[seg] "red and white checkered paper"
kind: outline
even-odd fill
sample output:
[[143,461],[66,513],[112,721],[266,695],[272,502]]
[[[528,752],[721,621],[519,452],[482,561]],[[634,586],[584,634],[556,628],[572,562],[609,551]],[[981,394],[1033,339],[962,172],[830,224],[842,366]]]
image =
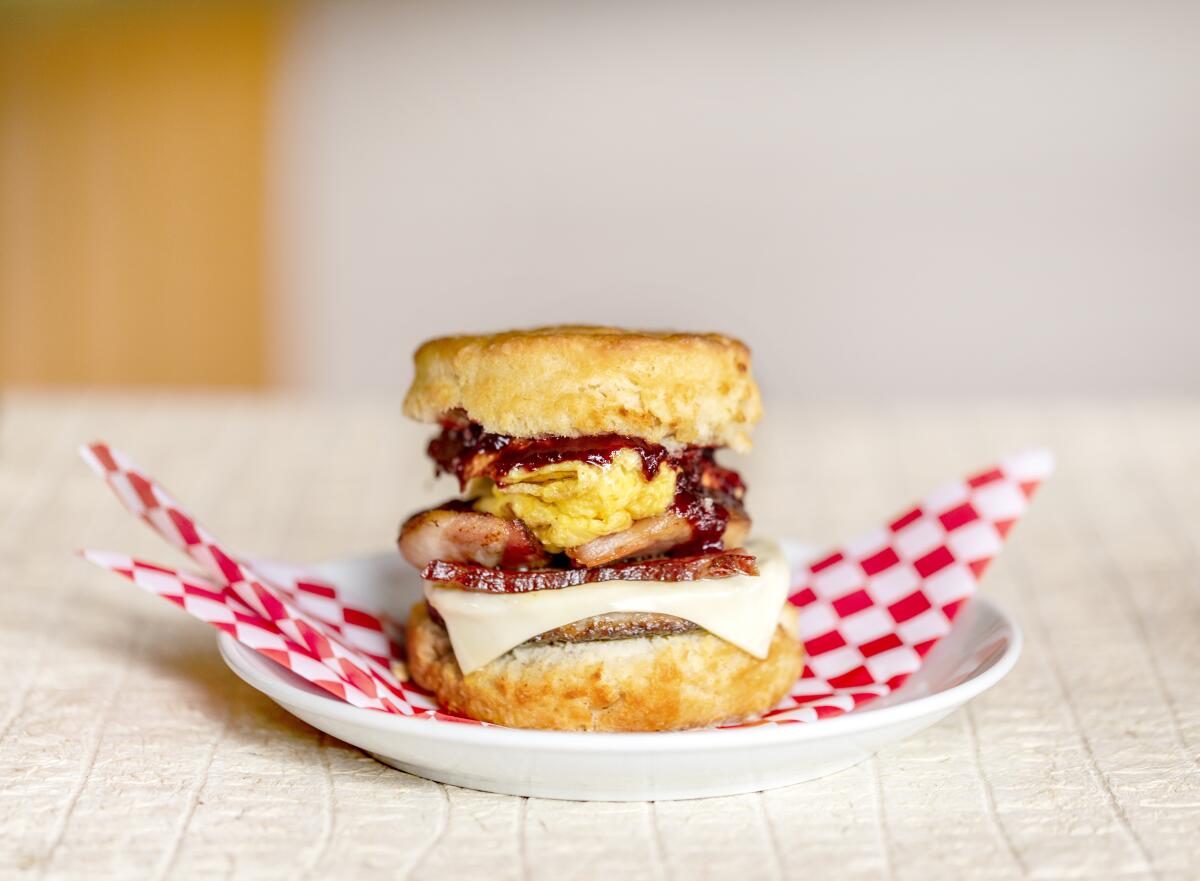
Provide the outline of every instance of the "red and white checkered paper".
[[[788,600],[798,607],[807,664],[791,693],[761,720],[748,725],[807,722],[844,713],[893,691],[918,669],[927,653],[951,628],[953,620],[1038,488],[1053,470],[1053,458],[1047,451],[1028,451],[938,490],[883,526],[796,570]],[[207,573],[201,576],[107,552],[83,551],[88,559],[169,600],[335,696],[358,707],[452,723],[481,723],[442,712],[424,691],[394,677],[389,662],[403,656],[395,638],[400,622],[388,622],[380,609],[356,608],[343,601],[336,585],[306,576],[302,566],[249,564],[233,554],[185,512],[171,496],[120,453],[99,442],[83,448],[82,454],[127,508]]]

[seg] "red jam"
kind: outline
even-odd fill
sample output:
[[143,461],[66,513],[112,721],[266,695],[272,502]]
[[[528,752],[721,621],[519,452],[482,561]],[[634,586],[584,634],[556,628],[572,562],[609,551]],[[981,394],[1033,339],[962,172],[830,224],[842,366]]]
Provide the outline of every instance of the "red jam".
[[565,461],[576,460],[601,466],[610,465],[616,452],[623,449],[632,449],[640,454],[643,474],[647,481],[652,480],[657,473],[661,463],[667,456],[666,448],[631,438],[611,434],[576,438],[515,439],[501,449],[488,470],[499,477],[518,467],[531,470]]
[[634,438],[611,434],[575,438],[551,437],[530,439],[487,433],[478,424],[448,416],[443,422],[443,431],[428,444],[428,453],[437,465],[437,473],[455,474],[464,489],[466,482],[464,475],[474,456],[480,453],[497,453],[485,469],[487,475],[500,482],[505,474],[518,467],[531,470],[565,461],[577,460],[601,466],[610,465],[616,452],[623,449],[632,449],[640,454],[643,474],[648,481],[655,477],[661,463],[670,457],[664,447]]
[[686,448],[673,461],[680,470],[672,510],[688,521],[692,529],[692,540],[671,549],[671,554],[681,556],[695,555],[723,549],[723,536],[730,517],[730,507],[740,506],[746,486],[737,472],[716,465],[713,448]]
[[485,433],[480,425],[463,420],[448,418],[443,421],[443,431],[431,440],[427,447],[427,454],[436,462],[436,474],[453,474],[458,478],[461,488],[465,488],[464,471],[474,456],[479,453],[500,451],[513,440],[507,436]]

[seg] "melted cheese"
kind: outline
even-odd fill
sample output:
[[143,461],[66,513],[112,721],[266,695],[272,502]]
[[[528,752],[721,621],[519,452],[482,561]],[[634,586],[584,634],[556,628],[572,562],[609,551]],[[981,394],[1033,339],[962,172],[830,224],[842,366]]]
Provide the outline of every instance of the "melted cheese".
[[589,617],[614,612],[639,612],[667,614],[687,620],[759,658],[766,657],[789,588],[790,572],[786,559],[776,542],[750,542],[746,548],[758,558],[759,574],[681,583],[613,581],[519,594],[485,593],[446,587],[426,581],[425,594],[431,606],[443,617],[460,668],[466,674],[486,664],[534,636]]

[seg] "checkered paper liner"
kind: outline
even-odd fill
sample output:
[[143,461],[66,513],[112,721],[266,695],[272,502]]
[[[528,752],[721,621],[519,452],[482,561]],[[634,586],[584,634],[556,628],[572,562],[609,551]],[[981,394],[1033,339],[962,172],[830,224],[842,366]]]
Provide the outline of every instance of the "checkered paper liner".
[[[760,720],[735,726],[808,722],[850,711],[900,687],[944,635],[1040,485],[1054,469],[1051,453],[1037,449],[1012,456],[959,482],[943,486],[890,522],[795,570],[788,600],[798,608],[807,664],[789,695]],[[338,698],[365,709],[432,719],[444,723],[484,724],[443,712],[426,692],[393,676],[391,661],[403,659],[398,640],[400,622],[389,621],[378,608],[358,608],[344,601],[337,586],[294,565],[250,563],[222,544],[126,456],[99,442],[82,448],[83,457],[129,510],[204,571],[199,575],[109,552],[83,551],[87,559],[172,602]]]

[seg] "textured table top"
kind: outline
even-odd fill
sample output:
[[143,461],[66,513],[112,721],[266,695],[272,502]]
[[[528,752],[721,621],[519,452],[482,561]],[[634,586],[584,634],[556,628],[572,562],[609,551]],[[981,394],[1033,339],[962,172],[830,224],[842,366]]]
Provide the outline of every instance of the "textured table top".
[[772,406],[753,455],[736,460],[750,482],[756,530],[824,543],[850,537],[944,481],[1027,445],[1048,444],[1057,451],[1060,466],[986,578],[983,589],[1016,615],[1027,633],[1025,656],[1002,684],[934,727],[853,768],[814,782],[752,796],[651,804],[570,803],[484,794],[435,784],[391,770],[289,716],[225,670],[209,628],[70,555],[82,544],[178,563],[167,548],[123,512],[75,455],[76,444],[101,437],[134,456],[220,535],[247,552],[303,562],[386,549],[401,515],[450,491],[434,482],[421,452],[426,431],[401,420],[397,402],[212,395],[99,395],[5,394],[0,417],[0,878],[347,877],[375,872],[399,878],[900,878],[1198,878],[1200,868],[1200,402]]

